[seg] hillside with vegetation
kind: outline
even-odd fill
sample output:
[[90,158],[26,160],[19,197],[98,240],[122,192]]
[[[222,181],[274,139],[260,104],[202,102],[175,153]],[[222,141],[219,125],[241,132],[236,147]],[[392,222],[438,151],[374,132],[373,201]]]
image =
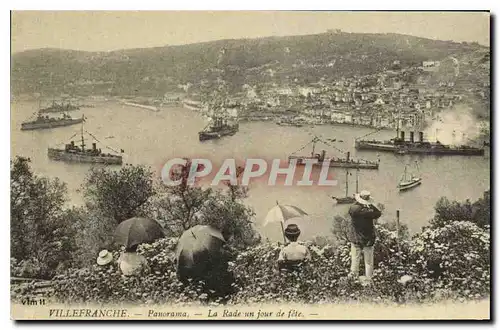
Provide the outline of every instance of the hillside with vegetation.
[[449,56],[460,58],[476,52],[489,52],[489,48],[475,43],[457,43],[397,34],[365,34],[336,31],[313,35],[262,38],[254,39],[223,40],[185,45],[103,52],[91,52],[56,49],[44,49],[30,50],[14,54],[12,58],[11,84],[13,95],[32,93],[86,95],[92,94],[157,96],[169,91],[177,91],[179,85],[191,83],[195,88],[203,81],[214,81],[224,69],[224,78],[229,84],[233,91],[240,91],[243,85],[270,82],[285,83],[289,81],[306,84],[317,82],[322,78],[331,79],[376,73],[389,68],[397,60],[403,68],[421,65],[422,61],[443,59]]

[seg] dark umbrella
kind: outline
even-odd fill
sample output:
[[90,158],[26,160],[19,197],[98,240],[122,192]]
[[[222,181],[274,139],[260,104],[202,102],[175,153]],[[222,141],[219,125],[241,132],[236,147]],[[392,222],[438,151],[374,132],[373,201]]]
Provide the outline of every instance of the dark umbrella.
[[210,226],[202,225],[196,225],[183,233],[179,239],[176,249],[175,256],[177,261],[178,273],[181,278],[191,277],[192,278],[207,276],[207,272],[211,269],[217,268],[222,260],[221,249],[225,241],[220,231]]
[[194,262],[197,254],[202,253],[206,251],[211,252],[217,251],[226,242],[220,231],[210,226],[202,225],[197,225],[191,228],[190,228],[183,233],[179,239],[176,250],[176,256],[177,260],[181,254],[189,263]]
[[136,245],[146,243],[150,243],[165,236],[162,226],[154,220],[140,217],[134,217],[120,223],[115,230],[114,235],[115,241],[119,244],[125,246],[126,248],[130,248]]

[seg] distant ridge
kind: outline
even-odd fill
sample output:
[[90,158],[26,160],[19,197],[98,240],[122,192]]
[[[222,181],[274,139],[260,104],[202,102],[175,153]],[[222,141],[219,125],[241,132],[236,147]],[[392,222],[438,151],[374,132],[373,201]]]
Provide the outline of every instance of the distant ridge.
[[[195,87],[202,80],[212,81],[221,73],[215,69],[223,69],[227,72],[224,77],[229,83],[233,90],[240,90],[243,84],[254,84],[261,81],[280,82],[289,79],[296,79],[302,83],[315,82],[325,76],[331,78],[374,73],[385,69],[397,60],[404,66],[417,65],[426,60],[438,60],[451,55],[461,57],[479,51],[489,52],[489,48],[475,43],[462,43],[429,39],[401,34],[369,34],[337,32],[326,32],[321,34],[250,39],[229,39],[182,45],[172,45],[160,47],[128,49],[105,52],[94,52],[48,48],[23,51],[12,55],[11,87],[13,95],[40,92],[47,94],[67,93],[72,94],[141,95],[161,95],[167,91],[178,90],[178,84],[192,83]],[[222,47],[227,51],[218,63]]]

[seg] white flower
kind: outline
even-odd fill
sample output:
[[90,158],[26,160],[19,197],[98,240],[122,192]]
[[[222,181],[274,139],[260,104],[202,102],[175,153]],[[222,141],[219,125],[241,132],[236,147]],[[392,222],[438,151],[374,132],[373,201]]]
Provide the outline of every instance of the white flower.
[[405,284],[413,279],[413,277],[409,275],[403,275],[398,281],[399,283],[404,284]]

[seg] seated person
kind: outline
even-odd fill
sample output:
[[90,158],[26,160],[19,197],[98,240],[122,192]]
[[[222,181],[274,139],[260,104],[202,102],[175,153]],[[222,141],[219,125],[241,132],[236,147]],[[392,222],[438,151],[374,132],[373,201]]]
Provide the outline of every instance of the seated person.
[[290,242],[280,252],[278,260],[278,265],[280,269],[294,267],[300,264],[305,260],[310,260],[311,257],[309,249],[305,246],[298,243],[297,241],[300,234],[301,233],[299,227],[295,224],[291,224],[287,226],[284,232],[285,236]]
[[119,266],[124,276],[128,276],[133,275],[138,275],[149,272],[150,269],[144,256],[137,253],[137,245],[133,245],[135,246],[129,248],[122,252],[118,260]]

